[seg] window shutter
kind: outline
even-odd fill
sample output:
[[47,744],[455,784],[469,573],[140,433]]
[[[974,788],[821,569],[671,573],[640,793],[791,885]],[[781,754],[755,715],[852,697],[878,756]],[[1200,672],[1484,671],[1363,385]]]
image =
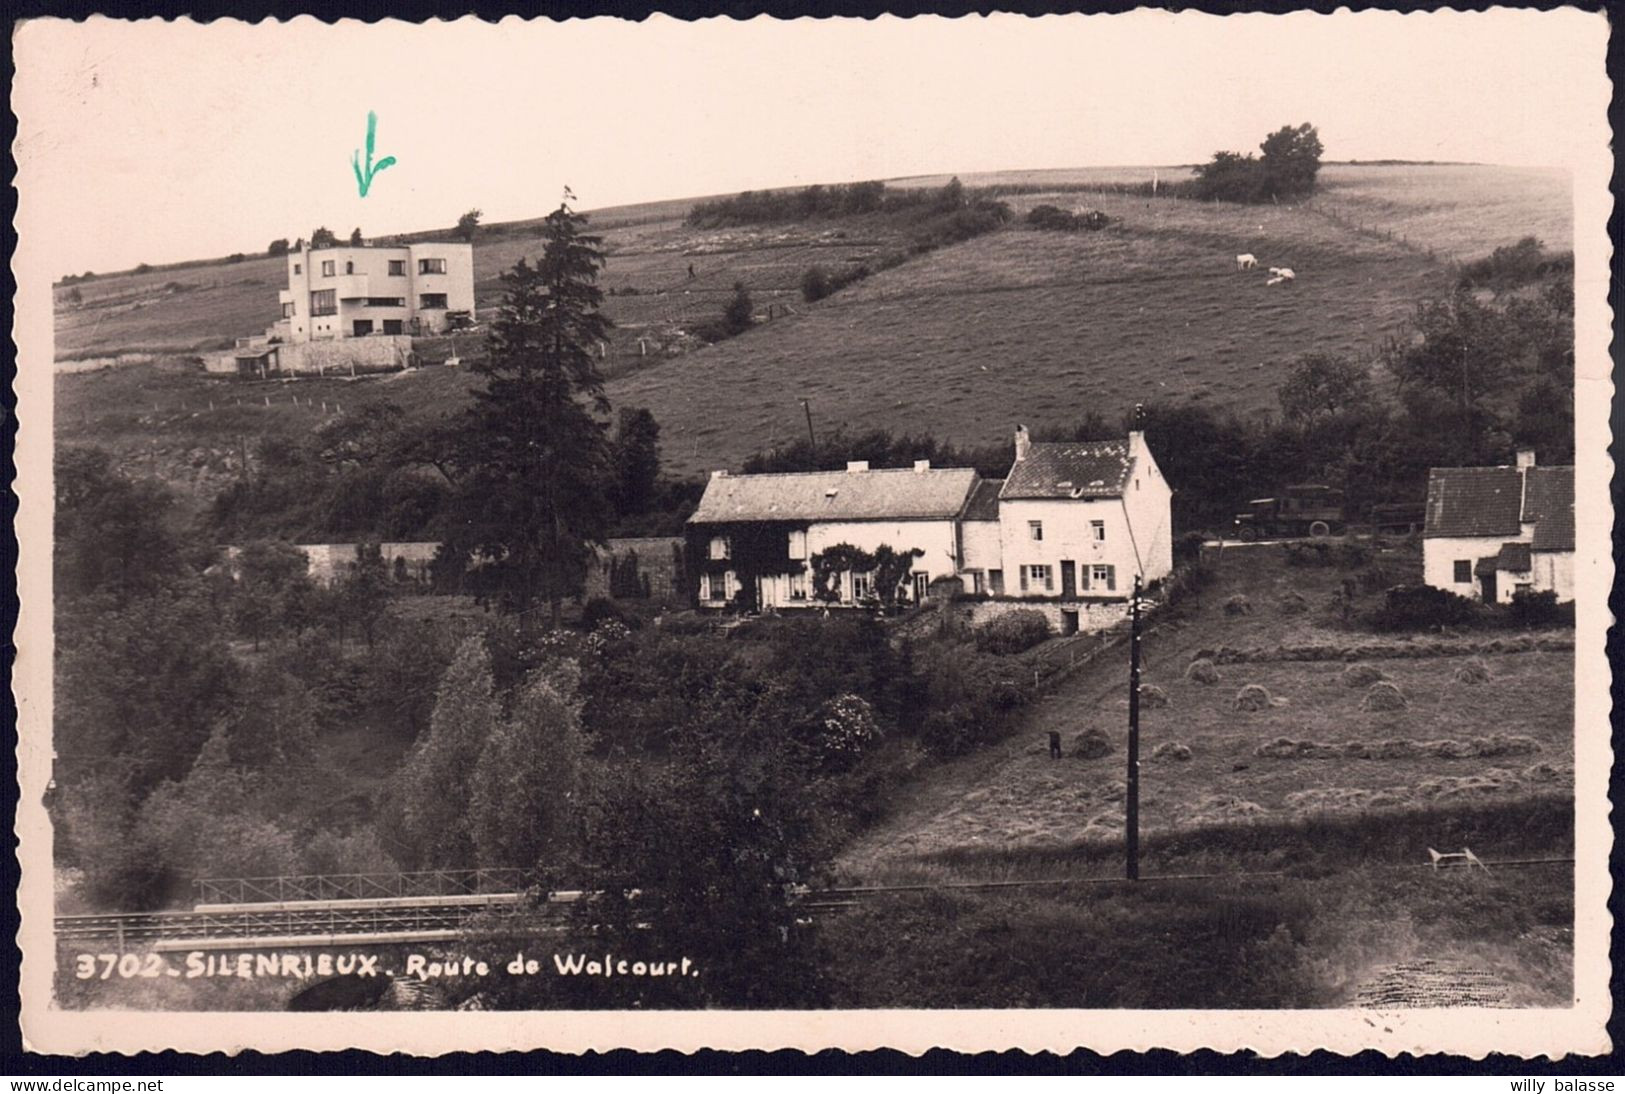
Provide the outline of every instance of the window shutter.
[[1024,592],[1028,590],[1028,569],[1025,565],[1019,568],[1020,582],[1020,589]]
[[1115,590],[1115,565],[1110,565],[1106,567],[1107,588],[1110,592]]
[[1090,580],[1091,566],[1084,564],[1079,566],[1079,573],[1080,589],[1087,592],[1090,588]]
[[1053,591],[1053,570],[1049,567],[1045,567],[1044,572],[1045,591]]

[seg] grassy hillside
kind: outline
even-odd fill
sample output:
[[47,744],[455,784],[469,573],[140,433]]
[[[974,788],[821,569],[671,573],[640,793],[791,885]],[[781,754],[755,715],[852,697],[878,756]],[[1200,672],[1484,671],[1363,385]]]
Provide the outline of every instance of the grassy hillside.
[[[711,230],[684,227],[685,200],[606,211],[594,216],[610,256],[603,280],[618,329],[603,361],[614,403],[649,406],[662,423],[666,464],[682,474],[730,464],[805,430],[798,399],[810,399],[816,425],[931,432],[945,439],[976,444],[1003,437],[1015,422],[1062,423],[1090,410],[1114,415],[1139,401],[1195,399],[1244,412],[1275,407],[1275,388],[1293,357],[1311,351],[1367,355],[1402,326],[1416,300],[1451,283],[1451,263],[1534,233],[1556,248],[1571,245],[1569,185],[1563,174],[1493,166],[1327,166],[1317,198],[1303,208],[1231,206],[1075,190],[1143,180],[1150,168],[967,175],[968,185],[1057,186],[1009,198],[1019,212],[1041,202],[1102,208],[1117,219],[1105,232],[1066,234],[1011,228],[911,260],[809,306],[797,292],[801,273],[814,264],[835,270],[899,247],[896,225],[862,220]],[[275,315],[282,260],[257,258],[238,263],[109,276],[58,290],[58,359],[199,353],[261,330]],[[161,361],[115,383],[103,373],[58,379],[61,438],[112,445],[140,462],[199,447],[185,435],[252,434],[305,419],[280,415],[218,423],[201,416],[218,382],[175,372]],[[500,300],[499,273],[539,249],[535,221],[488,228],[475,248],[477,295],[483,312]],[[456,408],[460,381],[428,372],[354,385],[355,399],[387,397],[435,415]],[[701,349],[689,328],[718,314],[737,279],[751,290],[761,318],[772,303],[775,318],[737,339]],[[1292,284],[1265,287],[1266,272],[1236,273],[1233,258],[1243,250],[1298,272]],[[231,384],[233,397],[260,402],[264,392]],[[336,382],[299,381],[300,392]]]

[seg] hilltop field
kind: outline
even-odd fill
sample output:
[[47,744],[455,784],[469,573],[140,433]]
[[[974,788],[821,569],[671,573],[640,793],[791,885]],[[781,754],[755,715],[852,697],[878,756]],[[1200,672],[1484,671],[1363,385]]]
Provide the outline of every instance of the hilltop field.
[[[803,271],[872,261],[900,244],[895,223],[861,218],[732,229],[694,229],[682,224],[691,201],[632,207],[596,214],[610,256],[602,280],[617,329],[603,364],[615,405],[650,407],[662,425],[665,466],[676,475],[695,475],[803,435],[802,398],[810,399],[816,427],[926,432],[963,444],[1002,439],[1013,423],[1062,424],[1090,411],[1114,416],[1139,401],[1190,399],[1241,412],[1275,408],[1275,389],[1292,359],[1311,351],[1368,357],[1403,326],[1417,299],[1450,286],[1453,263],[1534,234],[1554,250],[1572,246],[1570,184],[1561,172],[1480,166],[1330,166],[1315,199],[1299,207],[1222,205],[1078,189],[1143,181],[1149,168],[966,176],[968,186],[1057,187],[1007,197],[1018,214],[1044,202],[1102,209],[1115,219],[1103,232],[1045,233],[1021,224],[926,254],[809,305],[798,291]],[[263,258],[104,277],[57,289],[58,427],[60,440],[111,446],[142,471],[182,484],[230,473],[222,454],[246,437],[306,426],[327,407],[389,398],[420,414],[443,415],[460,405],[467,378],[435,369],[350,383],[316,379],[272,388],[270,415],[260,385],[201,376],[191,358],[263,329],[273,316],[283,260]],[[475,270],[482,317],[500,300],[500,272],[537,250],[536,221],[483,228]],[[744,283],[756,303],[759,325],[740,337],[705,348],[688,329],[719,314],[736,280]],[[1233,257],[1243,251],[1298,272],[1295,283],[1265,287],[1266,271],[1237,272]]]

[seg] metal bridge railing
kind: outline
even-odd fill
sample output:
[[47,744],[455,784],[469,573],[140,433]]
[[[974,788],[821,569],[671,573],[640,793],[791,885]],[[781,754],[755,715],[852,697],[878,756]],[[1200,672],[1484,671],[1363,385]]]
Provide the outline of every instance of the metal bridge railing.
[[193,883],[199,905],[271,903],[324,900],[365,900],[409,897],[468,896],[520,891],[528,887],[534,879],[523,869],[475,869],[471,870],[444,870],[398,873],[302,875],[236,878],[199,878]]

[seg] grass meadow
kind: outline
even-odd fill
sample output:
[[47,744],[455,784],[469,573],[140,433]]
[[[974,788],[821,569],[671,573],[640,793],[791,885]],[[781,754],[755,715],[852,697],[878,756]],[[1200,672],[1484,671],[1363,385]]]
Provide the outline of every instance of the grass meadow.
[[[610,256],[603,276],[608,312],[619,325],[602,363],[616,405],[650,407],[662,424],[666,466],[678,475],[735,465],[755,451],[798,437],[806,427],[798,400],[810,399],[816,427],[928,432],[956,442],[984,443],[1004,436],[1015,422],[1062,424],[1092,410],[1114,416],[1140,401],[1193,399],[1245,413],[1272,410],[1283,371],[1299,353],[1333,352],[1369,359],[1385,337],[1400,332],[1416,300],[1451,284],[1453,255],[1478,255],[1532,232],[1556,247],[1570,243],[1567,177],[1550,172],[1496,167],[1328,165],[1318,197],[1307,207],[1235,206],[1067,189],[1143,181],[1149,167],[967,175],[969,185],[1056,186],[1010,197],[1019,214],[1042,202],[1103,208],[1116,220],[1104,232],[1067,234],[1011,227],[888,269],[812,305],[800,300],[799,276],[814,263],[835,270],[901,247],[896,228],[864,220],[713,230],[686,228],[683,200],[605,211],[594,216]],[[104,276],[77,286],[84,302],[71,306],[58,288],[57,357],[75,368],[125,355],[153,355],[154,361],[59,380],[60,435],[114,443],[101,427],[115,425],[116,445],[139,463],[167,450],[191,451],[158,425],[234,437],[308,421],[305,414],[177,423],[165,401],[190,417],[220,388],[186,360],[262,330],[275,314],[282,259]],[[477,297],[484,312],[500,302],[500,272],[538,251],[537,220],[487,228],[475,249]],[[429,371],[344,388],[356,401],[385,396],[424,413],[440,414],[461,405],[463,381]],[[747,285],[765,322],[738,338],[703,349],[687,330],[719,313],[737,280]],[[1233,259],[1243,251],[1298,272],[1295,283],[1266,287],[1267,271],[1236,272]],[[319,408],[329,380],[298,381]],[[233,398],[264,400],[259,387],[233,384]],[[135,368],[133,390],[104,377]],[[192,472],[179,466],[164,475],[182,481]]]

